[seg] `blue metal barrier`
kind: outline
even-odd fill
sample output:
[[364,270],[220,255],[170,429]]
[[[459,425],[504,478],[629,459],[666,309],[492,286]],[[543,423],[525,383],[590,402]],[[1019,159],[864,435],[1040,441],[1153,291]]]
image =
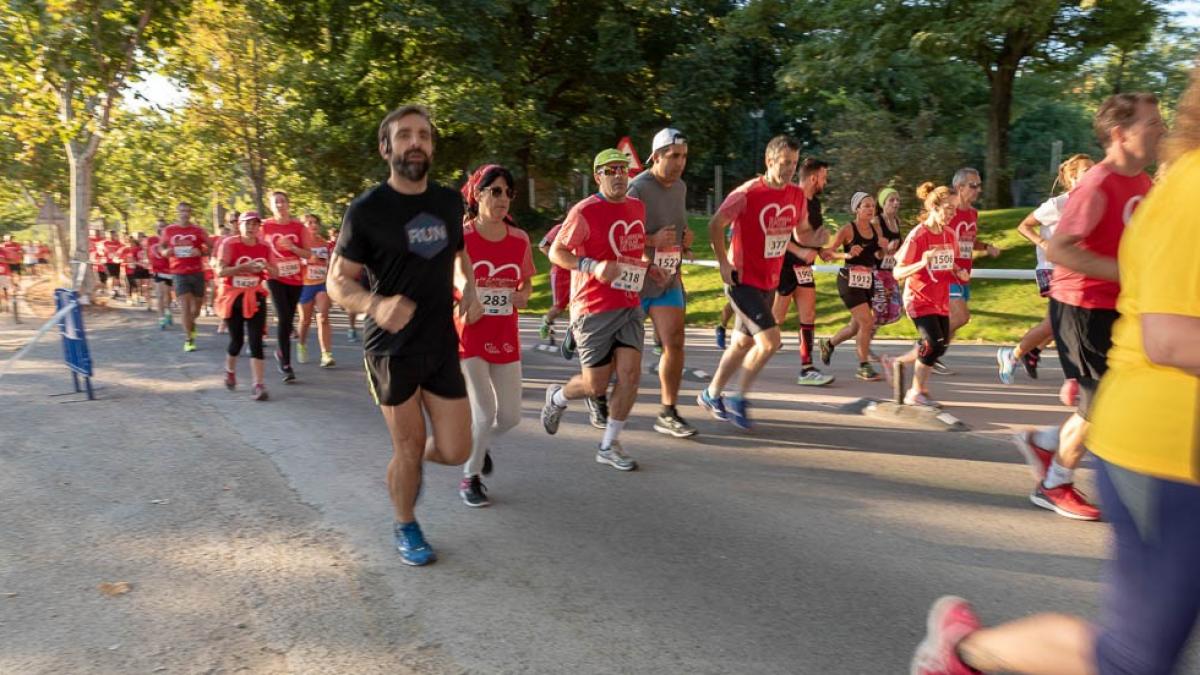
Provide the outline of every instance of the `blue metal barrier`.
[[[59,314],[58,327],[62,339],[64,362],[71,371],[76,392],[86,391],[89,400],[94,400],[94,393],[91,381],[93,374],[93,366],[87,341],[82,312],[76,292],[65,289],[56,289],[55,294],[56,309]],[[83,377],[84,387],[80,386],[79,376]],[[66,308],[70,308],[67,312],[62,312]]]

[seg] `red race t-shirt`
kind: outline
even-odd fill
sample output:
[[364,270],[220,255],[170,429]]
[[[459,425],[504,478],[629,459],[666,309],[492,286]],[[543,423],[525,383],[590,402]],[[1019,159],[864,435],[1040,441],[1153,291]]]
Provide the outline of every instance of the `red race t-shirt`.
[[619,261],[619,276],[610,286],[593,275],[572,271],[571,317],[583,316],[633,307],[640,304],[640,293],[649,264],[642,260],[645,247],[644,204],[636,198],[626,197],[622,202],[611,202],[598,195],[593,195],[576,204],[566,216],[556,240],[580,257],[586,257],[601,261]]
[[102,262],[112,264],[121,263],[123,259],[121,255],[121,250],[125,247],[120,241],[106,240],[101,241],[100,247],[101,247]]
[[949,316],[949,294],[951,284],[959,283],[955,268],[964,269],[962,259],[957,257],[959,243],[955,234],[947,228],[936,234],[932,232],[923,224],[919,224],[909,234],[897,255],[897,266],[910,265],[919,261],[927,250],[933,249],[937,252],[925,268],[908,277],[903,296],[906,313],[912,318],[930,315]]
[[535,273],[531,245],[526,232],[508,225],[504,238],[496,242],[486,239],[472,226],[468,226],[464,231],[464,245],[473,265],[477,293],[485,313],[476,323],[468,325],[456,322],[460,338],[460,357],[464,359],[478,357],[490,363],[501,364],[520,360],[520,348],[517,313],[511,298],[520,284],[528,284]]
[[244,264],[250,262],[260,262],[263,266],[263,271],[256,273],[246,273],[221,277],[224,286],[243,292],[250,290],[265,293],[262,283],[268,276],[266,268],[270,255],[270,248],[260,239],[256,244],[245,244],[240,236],[229,236],[225,240],[220,252],[220,260],[223,264],[232,266]]
[[117,254],[119,258],[122,262],[127,276],[133,273],[138,264],[138,260],[141,249],[139,245],[134,244],[130,245],[123,245],[119,250]]
[[[1092,166],[1071,193],[1053,236],[1068,235],[1082,237],[1077,246],[1096,255],[1116,259],[1122,235],[1135,210],[1152,186],[1151,178],[1143,172],[1133,176],[1124,176],[1115,172],[1108,163],[1102,162]],[[1062,303],[1089,309],[1115,309],[1120,289],[1120,283],[1091,277],[1056,264],[1051,284],[1051,297]]]
[[158,235],[147,236],[146,243],[147,256],[150,262],[151,270],[156,273],[163,274],[168,274],[168,262],[166,258],[162,256],[158,249],[160,238]]
[[209,240],[207,232],[198,226],[173,224],[164,228],[161,238],[161,242],[165,242],[169,249],[167,256],[168,266],[168,273],[174,275],[203,273],[203,248],[208,246]]
[[948,228],[956,237],[957,241],[956,258],[958,266],[969,272],[973,270],[974,249],[978,228],[978,211],[973,208],[963,209],[959,208],[949,222]]
[[289,285],[304,285],[303,260],[280,242],[290,240],[295,246],[303,246],[309,239],[307,230],[300,221],[292,220],[280,223],[271,218],[261,223],[261,238],[271,250],[271,261],[276,267],[277,274],[270,278]]
[[3,253],[4,261],[9,264],[21,264],[23,248],[19,243],[13,241],[0,244],[0,249]]
[[[558,223],[550,229],[539,243],[539,248],[548,248],[556,238],[563,227],[563,223]],[[566,271],[565,269],[551,263],[552,270],[557,269]]]
[[772,292],[778,287],[787,244],[798,224],[807,222],[807,198],[802,189],[790,183],[779,189],[770,187],[762,176],[746,182],[729,194],[718,211],[733,223],[729,254],[730,262],[737,272],[737,283]]
[[310,249],[313,254],[306,262],[304,276],[304,285],[320,285],[326,282],[330,258],[333,250],[333,243],[315,235],[311,235],[311,242]]

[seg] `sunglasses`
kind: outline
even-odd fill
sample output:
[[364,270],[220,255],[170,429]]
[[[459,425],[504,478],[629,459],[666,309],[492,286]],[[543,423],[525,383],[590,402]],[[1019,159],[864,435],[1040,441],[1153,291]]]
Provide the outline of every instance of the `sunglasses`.
[[606,176],[619,176],[628,174],[628,167],[622,166],[613,166],[611,167],[604,167],[598,170],[597,173]]
[[502,195],[506,195],[509,199],[513,199],[515,196],[515,191],[511,188],[506,188],[498,186],[494,186],[480,189],[481,196],[485,195],[489,195],[493,198],[498,198]]

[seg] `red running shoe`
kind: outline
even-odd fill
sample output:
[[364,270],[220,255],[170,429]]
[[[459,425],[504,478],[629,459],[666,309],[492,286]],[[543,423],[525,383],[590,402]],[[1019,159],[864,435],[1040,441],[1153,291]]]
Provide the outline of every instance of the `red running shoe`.
[[966,600],[955,596],[943,596],[933,604],[927,619],[927,634],[914,655],[910,669],[911,675],[976,675],[980,672],[964,663],[958,655],[957,647],[964,638],[979,629],[981,625],[973,609]]
[[1086,521],[1097,521],[1101,519],[1101,512],[1072,484],[1067,484],[1054,488],[1047,488],[1040,483],[1030,497],[1031,502],[1042,508],[1053,511],[1061,516],[1072,519]]
[[1035,444],[1033,440],[1033,435],[1031,431],[1024,431],[1014,435],[1012,440],[1024,458],[1038,483],[1044,481],[1055,454],[1054,452],[1043,448]]
[[231,391],[236,388],[236,376],[234,372],[226,371],[225,376],[224,382],[227,389]]

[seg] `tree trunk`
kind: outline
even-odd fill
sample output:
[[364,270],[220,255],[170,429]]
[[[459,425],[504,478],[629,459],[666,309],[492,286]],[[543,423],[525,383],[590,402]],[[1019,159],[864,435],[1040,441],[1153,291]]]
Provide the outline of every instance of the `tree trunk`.
[[[95,282],[93,271],[88,263],[89,254],[88,223],[92,202],[92,186],[96,143],[73,141],[68,141],[66,145],[70,170],[70,206],[68,219],[70,235],[70,287],[85,297],[90,296]],[[81,265],[85,273],[78,271]]]
[[1011,183],[1011,171],[1009,165],[1009,136],[1014,85],[1018,63],[996,63],[988,72],[990,83],[990,98],[984,176],[984,204],[988,209],[1005,208],[1012,206]]

